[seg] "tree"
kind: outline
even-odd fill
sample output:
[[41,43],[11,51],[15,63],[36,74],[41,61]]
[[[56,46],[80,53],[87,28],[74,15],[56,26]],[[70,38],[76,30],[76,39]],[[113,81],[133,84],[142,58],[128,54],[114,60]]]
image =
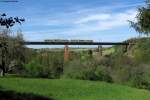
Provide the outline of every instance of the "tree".
[[131,27],[132,27],[138,32],[141,34],[144,34],[148,36],[150,35],[150,0],[146,0],[146,6],[138,8],[138,13],[136,17],[137,21],[136,22],[130,21],[129,20]]
[[8,35],[9,31],[10,32],[9,28],[13,26],[17,23],[21,24],[21,23],[25,21],[24,19],[19,19],[18,17],[14,17],[13,19],[13,17],[9,17],[7,18],[5,13],[1,15],[0,16],[0,26],[3,26],[7,28],[3,30],[1,35],[0,38],[1,52],[1,60],[0,69],[2,70],[1,75],[4,76],[6,71],[7,66],[6,68],[8,61],[9,63],[8,59],[10,55],[8,54],[9,52],[8,53],[9,49],[8,43],[10,39],[10,37]]

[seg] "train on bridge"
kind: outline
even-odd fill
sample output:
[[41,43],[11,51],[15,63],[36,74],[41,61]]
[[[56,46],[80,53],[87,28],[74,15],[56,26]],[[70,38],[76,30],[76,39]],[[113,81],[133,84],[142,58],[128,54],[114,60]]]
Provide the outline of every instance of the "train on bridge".
[[81,43],[93,43],[95,41],[91,40],[69,40],[57,39],[48,39],[44,41],[47,42],[60,42],[58,43],[63,42],[68,42]]

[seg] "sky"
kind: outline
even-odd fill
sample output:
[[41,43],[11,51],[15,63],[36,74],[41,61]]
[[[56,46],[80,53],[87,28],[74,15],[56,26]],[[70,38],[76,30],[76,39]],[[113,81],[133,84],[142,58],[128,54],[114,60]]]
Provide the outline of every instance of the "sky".
[[[20,1],[16,3],[12,3],[0,2],[0,13],[5,13],[9,16],[13,16],[13,17],[17,16],[21,18],[25,18],[26,21],[21,25],[17,25],[11,29],[15,32],[15,31],[19,29],[21,29],[23,34],[26,41],[43,41],[46,39],[84,39],[97,41],[108,42],[121,42],[125,40],[130,38],[137,37],[138,33],[133,29],[129,26],[128,20],[136,21],[137,8],[144,5],[144,0],[17,0]],[[0,1],[4,1],[5,0],[0,0]]]

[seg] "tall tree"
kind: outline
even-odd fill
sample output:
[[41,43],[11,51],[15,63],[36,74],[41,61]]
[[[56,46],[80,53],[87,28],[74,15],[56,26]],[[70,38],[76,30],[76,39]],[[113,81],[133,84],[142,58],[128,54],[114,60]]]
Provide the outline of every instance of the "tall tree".
[[2,33],[0,37],[1,52],[1,62],[0,67],[1,71],[1,75],[4,76],[7,68],[6,66],[9,65],[7,63],[9,62],[8,59],[10,55],[8,54],[9,48],[9,44],[8,46],[10,38],[8,35],[9,31],[10,33],[9,28],[13,26],[17,23],[21,24],[21,23],[25,21],[24,19],[20,19],[17,17],[12,18],[14,17],[7,17],[5,13],[3,14],[1,14],[0,17],[0,26],[3,26],[7,28],[5,29],[0,33]]
[[150,35],[150,0],[146,0],[145,4],[146,3],[147,4],[143,7],[138,8],[138,13],[136,17],[137,22],[136,20],[136,22],[130,21],[129,21],[131,25],[131,27],[132,27],[138,32],[141,34],[144,34],[148,36]]

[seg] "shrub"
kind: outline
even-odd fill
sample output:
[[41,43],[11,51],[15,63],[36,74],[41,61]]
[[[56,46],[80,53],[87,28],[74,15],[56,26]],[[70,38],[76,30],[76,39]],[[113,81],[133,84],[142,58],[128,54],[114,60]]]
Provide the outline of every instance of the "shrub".
[[134,58],[136,61],[136,62],[140,64],[141,63],[149,63],[150,65],[150,39],[141,39],[141,40],[137,42],[137,43],[133,48],[133,50],[132,48]]
[[94,73],[95,67],[93,61],[87,60],[89,61],[79,59],[75,59],[71,61],[69,61],[66,65],[65,63],[64,70],[64,77],[71,78],[79,79],[90,80],[94,80],[95,78],[95,74]]
[[137,66],[132,69],[131,77],[132,81],[132,85],[135,87],[139,88],[148,89],[150,90],[150,82],[149,84],[150,80],[150,73],[149,69],[150,71],[150,66],[145,64],[144,64]]
[[65,65],[64,70],[64,77],[69,78],[79,79],[88,80],[98,80],[103,81],[112,82],[112,79],[109,74],[106,67],[102,66],[98,66],[94,59],[84,58],[84,60],[78,59],[78,60],[76,59],[69,62]]
[[106,66],[98,66],[95,71],[95,74],[97,78],[97,80],[109,82],[112,82],[112,77],[110,75]]
[[33,60],[34,61],[32,61],[29,63],[25,65],[25,69],[27,72],[28,76],[37,77],[48,77],[49,72],[48,74],[48,72],[44,72],[47,70],[44,70],[43,66],[38,63],[37,62]]
[[42,52],[39,53],[34,57],[25,65],[25,68],[30,77],[38,77],[53,78],[59,78],[61,75],[63,71],[63,60],[61,56],[61,53],[57,52],[59,53],[47,52],[49,51],[43,51],[45,52],[40,53]]

